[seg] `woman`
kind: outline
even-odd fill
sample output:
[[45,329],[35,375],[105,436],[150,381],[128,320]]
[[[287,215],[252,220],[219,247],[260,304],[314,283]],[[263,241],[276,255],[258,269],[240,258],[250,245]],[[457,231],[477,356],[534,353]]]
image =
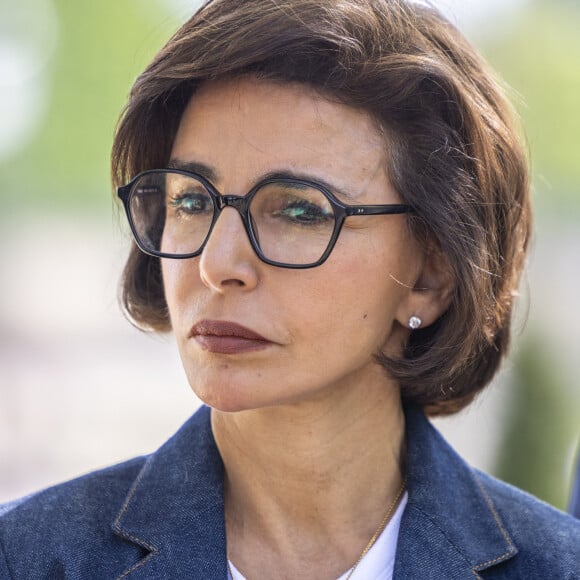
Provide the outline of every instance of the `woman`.
[[174,332],[191,387],[206,404],[157,452],[56,487],[4,507],[0,522],[1,578],[303,578],[307,579],[444,578],[580,578],[580,526],[576,521],[529,496],[467,466],[432,429],[424,414],[450,414],[466,406],[490,382],[508,348],[512,307],[530,233],[529,183],[525,157],[509,108],[496,81],[462,36],[434,9],[399,0],[215,0],[206,4],[176,33],[134,85],[113,146],[113,174],[136,240],[124,273],[123,300],[128,315],[143,328]]

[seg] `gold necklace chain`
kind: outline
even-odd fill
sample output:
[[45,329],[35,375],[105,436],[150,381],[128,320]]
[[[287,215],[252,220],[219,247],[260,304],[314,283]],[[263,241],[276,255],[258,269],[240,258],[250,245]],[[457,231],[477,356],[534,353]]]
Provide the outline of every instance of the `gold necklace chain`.
[[390,505],[384,517],[379,526],[362,552],[354,565],[351,569],[346,579],[349,580],[362,560],[374,545],[376,541],[387,525],[392,516],[394,510],[404,493],[406,486],[406,477],[405,477],[397,494],[393,501]]
[[[378,538],[386,527],[392,516],[394,510],[402,497],[406,487],[406,478],[404,478],[401,486],[396,496],[390,505],[382,521],[377,529],[353,566],[345,580],[349,580],[352,576],[360,563],[376,542]],[[227,566],[229,575],[231,580],[235,580],[229,559],[227,559]]]

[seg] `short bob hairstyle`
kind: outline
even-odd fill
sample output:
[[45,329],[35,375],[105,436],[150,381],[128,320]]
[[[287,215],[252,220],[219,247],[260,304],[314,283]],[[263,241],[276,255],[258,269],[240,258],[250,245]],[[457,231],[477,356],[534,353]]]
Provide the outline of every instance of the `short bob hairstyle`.
[[[330,99],[371,113],[385,137],[390,179],[404,202],[415,209],[408,217],[409,227],[428,253],[442,257],[455,283],[450,306],[434,325],[412,332],[403,356],[392,360],[379,352],[375,358],[398,383],[404,400],[420,404],[429,414],[450,414],[466,406],[493,377],[509,345],[512,308],[525,258],[531,225],[528,160],[512,110],[488,67],[455,27],[430,5],[406,0],[210,0],[174,34],[135,83],[117,129],[112,152],[113,185],[118,186],[145,169],[166,167],[183,110],[200,85],[208,81],[248,75],[278,83],[302,83]],[[120,297],[127,316],[139,327],[157,331],[171,330],[158,258],[145,255],[133,245],[124,273]]]

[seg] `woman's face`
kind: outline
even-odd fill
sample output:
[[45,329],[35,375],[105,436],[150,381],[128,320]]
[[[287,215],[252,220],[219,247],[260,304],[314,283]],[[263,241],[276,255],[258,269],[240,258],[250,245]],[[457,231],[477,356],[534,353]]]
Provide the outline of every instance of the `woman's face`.
[[[425,258],[409,232],[403,215],[348,217],[332,254],[322,266],[300,271],[267,265],[255,255],[236,209],[224,209],[201,256],[184,260],[162,259],[165,293],[184,368],[193,390],[204,402],[225,412],[299,402],[324,397],[340,397],[348,390],[362,388],[370,381],[389,381],[373,359],[374,352],[399,353],[408,333],[405,326],[413,308],[413,294]],[[401,202],[390,183],[386,170],[388,150],[372,118],[364,112],[330,101],[303,85],[282,85],[250,78],[207,83],[194,95],[182,118],[172,151],[172,162],[202,165],[211,170],[213,184],[223,195],[243,195],[270,172],[297,174],[328,183],[353,197],[345,202],[352,204],[388,204]]]

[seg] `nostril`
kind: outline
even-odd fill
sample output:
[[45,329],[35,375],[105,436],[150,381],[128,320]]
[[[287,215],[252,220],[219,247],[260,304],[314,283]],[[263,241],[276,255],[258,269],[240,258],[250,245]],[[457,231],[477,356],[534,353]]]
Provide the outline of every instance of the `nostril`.
[[235,278],[229,278],[231,279],[226,279],[221,281],[221,285],[223,286],[230,287],[242,287],[246,286],[246,284],[243,280]]

